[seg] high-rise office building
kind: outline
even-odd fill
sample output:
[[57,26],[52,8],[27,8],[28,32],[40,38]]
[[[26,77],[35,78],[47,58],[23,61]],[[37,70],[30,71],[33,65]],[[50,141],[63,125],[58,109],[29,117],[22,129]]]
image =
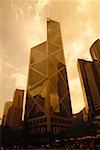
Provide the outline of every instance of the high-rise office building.
[[12,108],[12,101],[7,101],[5,104],[3,114],[2,124],[4,127],[7,123],[7,120],[8,112],[10,108],[11,106]]
[[8,112],[6,124],[7,125],[13,128],[19,128],[21,123],[22,117],[23,105],[24,91],[25,90],[16,89],[14,93],[12,105],[9,109]]
[[81,60],[83,59],[78,59],[78,69],[81,81],[81,83],[83,91],[86,107],[86,110],[88,114],[90,120],[91,118],[92,120],[99,115],[100,115],[100,63],[97,61],[92,61],[94,62],[89,61]]
[[11,104],[15,107],[19,107],[22,108],[23,106],[23,100],[24,94],[24,90],[16,89],[14,93],[13,99],[13,103]]
[[29,125],[33,132],[41,132],[41,133],[45,132],[58,133],[72,125],[72,113],[70,97],[69,90],[67,75],[64,57],[62,42],[60,30],[60,26],[58,22],[52,20],[48,20],[50,21],[47,21],[47,41],[31,49],[30,59],[29,70],[28,78],[27,91],[26,99],[25,114],[25,121],[29,123]]
[[90,52],[93,60],[97,60],[100,61],[100,40],[98,38],[92,45],[90,48]]
[[10,107],[8,112],[6,125],[14,129],[20,128],[21,124],[22,116],[22,111],[20,107],[12,107],[14,106]]

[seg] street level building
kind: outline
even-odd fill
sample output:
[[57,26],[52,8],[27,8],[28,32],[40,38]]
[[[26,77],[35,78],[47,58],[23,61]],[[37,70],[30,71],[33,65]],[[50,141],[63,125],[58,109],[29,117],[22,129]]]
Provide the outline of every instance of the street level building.
[[35,47],[31,48],[30,60],[29,69],[26,100],[25,113],[25,122],[27,122],[33,133],[54,133],[56,134],[66,129],[67,128],[72,126],[72,112],[70,96],[69,91],[68,81],[65,62],[63,49],[61,36],[60,27],[59,23],[55,21],[51,20],[47,21],[47,41]]

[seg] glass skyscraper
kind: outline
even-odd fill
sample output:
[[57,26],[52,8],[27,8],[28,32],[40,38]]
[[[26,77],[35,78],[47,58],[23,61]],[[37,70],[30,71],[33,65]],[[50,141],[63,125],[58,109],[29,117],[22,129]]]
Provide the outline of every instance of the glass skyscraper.
[[30,60],[29,69],[26,100],[25,113],[25,120],[29,125],[35,133],[40,132],[42,133],[47,132],[58,133],[62,131],[70,126],[72,126],[72,112],[70,96],[68,82],[66,68],[63,49],[61,35],[60,28],[60,24],[57,22],[52,20],[48,20],[50,21],[47,21],[47,41],[35,47],[31,48]]

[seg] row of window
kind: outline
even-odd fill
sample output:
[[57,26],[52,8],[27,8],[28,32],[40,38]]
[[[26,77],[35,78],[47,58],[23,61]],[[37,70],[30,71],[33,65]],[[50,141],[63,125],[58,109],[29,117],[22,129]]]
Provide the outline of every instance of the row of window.
[[[34,133],[43,133],[47,132],[47,130],[46,126],[40,126],[42,127],[37,126],[39,127],[35,127],[32,129]],[[58,133],[66,129],[66,127],[56,126],[52,126],[52,132],[54,133]]]
[[30,124],[31,127],[34,123],[34,125],[41,123],[45,123],[47,120],[46,116],[45,118],[37,119],[33,121],[30,121],[29,125]]
[[40,127],[37,127],[33,128],[33,132],[36,133],[45,133],[46,131],[46,127],[44,126]]
[[55,123],[68,124],[72,124],[72,121],[59,118],[53,117],[51,118],[51,122]]
[[[51,120],[52,123],[56,123],[65,124],[66,125],[67,124],[71,125],[72,123],[72,121],[70,120],[61,119],[61,118],[52,117]],[[44,118],[33,120],[35,121],[30,121],[30,126],[33,126],[33,123],[35,125],[43,123],[46,123],[47,122],[47,118],[45,116]]]
[[34,124],[45,123],[47,120],[46,116],[45,118],[38,119],[34,120]]
[[54,133],[58,133],[65,130],[66,128],[67,127],[56,126],[52,126],[52,132]]

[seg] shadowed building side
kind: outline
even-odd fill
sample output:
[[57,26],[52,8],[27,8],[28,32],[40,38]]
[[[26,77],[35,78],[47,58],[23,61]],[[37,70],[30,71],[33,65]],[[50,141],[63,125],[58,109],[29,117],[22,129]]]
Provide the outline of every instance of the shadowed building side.
[[29,125],[33,132],[37,133],[40,132],[42,133],[47,132],[58,133],[72,125],[72,110],[71,105],[67,75],[65,62],[62,43],[61,35],[60,30],[60,26],[58,22],[52,20],[48,20],[50,21],[47,21],[47,41],[31,49],[30,59],[29,70],[28,78],[27,91],[26,99],[25,114],[25,120]]

